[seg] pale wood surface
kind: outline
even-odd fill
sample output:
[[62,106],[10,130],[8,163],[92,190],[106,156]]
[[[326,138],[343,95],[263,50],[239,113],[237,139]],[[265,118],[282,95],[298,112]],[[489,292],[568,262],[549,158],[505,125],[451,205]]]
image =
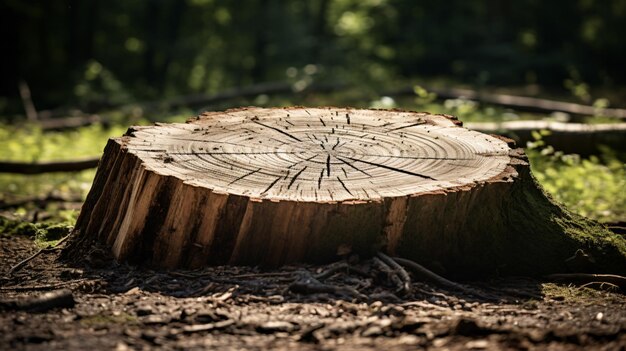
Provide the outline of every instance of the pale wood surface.
[[207,113],[185,124],[167,124],[137,129],[125,144],[129,152],[138,156],[148,169],[162,175],[178,177],[187,184],[208,188],[216,192],[232,194],[261,199],[319,202],[358,200],[367,201],[435,191],[488,180],[501,174],[510,161],[508,144],[497,138],[460,128],[449,117],[422,113],[332,108],[305,108],[271,109],[249,108],[222,112]]

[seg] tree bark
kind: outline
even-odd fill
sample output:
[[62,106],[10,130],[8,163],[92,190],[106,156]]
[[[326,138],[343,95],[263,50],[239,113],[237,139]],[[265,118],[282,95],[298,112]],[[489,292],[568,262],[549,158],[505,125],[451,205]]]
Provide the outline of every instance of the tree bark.
[[79,257],[84,247],[95,242],[107,244],[118,260],[169,268],[225,264],[276,266],[296,262],[328,262],[347,252],[367,256],[382,251],[446,269],[448,273],[481,276],[498,273],[539,274],[567,271],[567,259],[582,248],[595,260],[590,269],[621,273],[626,271],[626,241],[592,221],[570,213],[547,197],[532,177],[523,150],[511,148],[510,140],[463,129],[460,122],[451,116],[397,111],[332,108],[296,108],[274,109],[250,108],[206,113],[183,124],[159,124],[149,127],[133,127],[121,138],[111,139],[106,147],[94,183],[76,224],[76,241],[67,249],[69,257]]

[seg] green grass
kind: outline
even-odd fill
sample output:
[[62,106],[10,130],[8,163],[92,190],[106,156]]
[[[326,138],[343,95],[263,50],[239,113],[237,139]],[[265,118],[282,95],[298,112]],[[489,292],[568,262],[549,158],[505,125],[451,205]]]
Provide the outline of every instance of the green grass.
[[537,133],[535,142],[529,144],[526,150],[530,160],[532,172],[543,187],[553,198],[580,215],[593,218],[602,222],[626,221],[626,166],[615,153],[608,149],[604,149],[603,155],[584,158],[574,154],[565,154],[556,151],[550,146],[544,144],[539,133]]

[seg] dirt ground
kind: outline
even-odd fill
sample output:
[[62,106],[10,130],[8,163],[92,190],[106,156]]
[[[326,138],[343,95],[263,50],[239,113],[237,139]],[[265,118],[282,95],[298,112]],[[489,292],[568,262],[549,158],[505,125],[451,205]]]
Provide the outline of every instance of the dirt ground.
[[[460,291],[422,282],[413,276],[408,292],[398,292],[395,283],[381,272],[371,271],[371,261],[353,262],[348,266],[292,266],[272,271],[264,271],[249,267],[217,267],[192,271],[153,271],[117,264],[103,251],[96,248],[85,258],[84,264],[71,266],[58,260],[60,250],[46,250],[18,270],[10,273],[11,267],[39,250],[32,241],[25,237],[0,234],[0,350],[23,350],[234,349],[301,349],[388,350],[403,349],[462,350],[475,349],[626,350],[626,297],[620,293],[547,283],[527,278],[511,278],[480,282],[463,282],[471,290]],[[312,289],[305,283],[312,281],[325,289]],[[40,299],[44,296],[63,296],[58,299]]]

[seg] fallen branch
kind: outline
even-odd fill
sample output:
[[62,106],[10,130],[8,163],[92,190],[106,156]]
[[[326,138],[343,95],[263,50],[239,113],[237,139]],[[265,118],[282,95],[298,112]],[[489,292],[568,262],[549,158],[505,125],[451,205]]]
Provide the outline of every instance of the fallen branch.
[[[105,109],[119,108],[122,109],[132,109],[138,107],[149,110],[154,109],[168,109],[180,107],[197,107],[242,98],[252,98],[261,95],[274,95],[278,94],[289,95],[296,95],[316,92],[321,93],[330,92],[346,88],[349,85],[340,83],[314,83],[307,86],[299,87],[290,82],[266,82],[243,87],[234,88],[213,94],[196,94],[177,97],[167,100],[159,100],[120,104],[106,104]],[[71,128],[73,123],[77,127],[88,125],[101,121],[104,122],[107,120],[96,116],[69,118],[59,126],[56,126],[53,117],[60,117],[75,113],[73,109],[60,109],[40,111],[39,115],[45,115],[52,120],[46,123],[50,129],[64,129]],[[67,127],[62,125],[67,123]]]
[[63,203],[76,203],[84,201],[79,197],[70,198],[66,198],[59,196],[52,195],[48,195],[44,197],[29,197],[22,199],[18,201],[10,202],[5,202],[0,199],[0,210],[22,207],[23,206],[32,203],[41,208],[50,203],[60,202]]
[[[598,115],[611,118],[626,119],[626,109],[612,108],[598,108],[591,106],[574,103],[520,96],[480,92],[468,89],[427,87],[421,86],[426,90],[436,94],[438,99],[458,99],[462,98],[483,103],[510,108],[521,111],[544,113],[562,112],[575,115],[589,116]],[[387,93],[386,95],[394,96],[401,95],[415,95],[414,88],[411,86]]]
[[38,127],[45,131],[61,131],[70,129],[74,129],[82,127],[100,123],[100,124],[107,125],[111,123],[108,119],[97,115],[88,115],[84,116],[79,116],[60,118],[53,118],[41,120],[36,124]]
[[48,292],[35,297],[31,297],[23,300],[9,301],[0,301],[0,308],[7,310],[22,310],[30,312],[45,312],[57,308],[72,308],[76,304],[71,290],[66,289],[59,290]]
[[76,172],[98,167],[99,158],[90,158],[88,159],[52,162],[30,163],[16,162],[4,161],[0,162],[0,173],[33,174],[38,174],[56,172]]
[[482,122],[464,123],[464,127],[484,133],[505,135],[512,138],[523,147],[528,141],[534,141],[533,132],[543,130],[549,131],[549,135],[543,136],[543,140],[557,150],[585,155],[597,153],[599,145],[605,145],[617,150],[626,150],[626,143],[622,142],[626,139],[626,123],[596,124],[565,123],[553,121],[533,120],[535,121]]
[[68,289],[63,289],[44,293],[39,296],[22,301],[16,301],[16,308],[20,310],[25,310],[31,312],[44,312],[58,308],[74,308],[75,302],[72,291]]

